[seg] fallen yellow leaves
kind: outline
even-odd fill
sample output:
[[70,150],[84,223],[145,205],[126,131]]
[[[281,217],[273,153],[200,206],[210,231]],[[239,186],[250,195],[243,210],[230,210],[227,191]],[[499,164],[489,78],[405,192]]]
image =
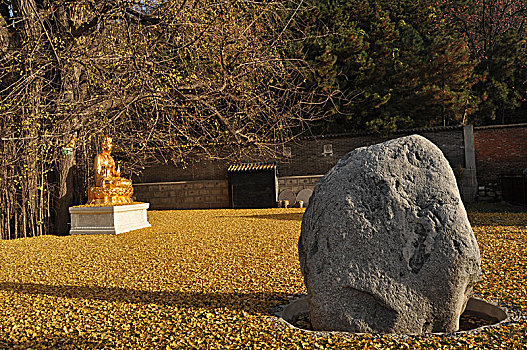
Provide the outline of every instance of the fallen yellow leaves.
[[[271,307],[288,302],[286,296],[306,292],[297,259],[297,245],[303,209],[268,209],[262,210],[154,211],[148,213],[152,227],[114,236],[105,235],[60,237],[48,236],[0,242],[0,348],[67,348],[248,349],[407,348],[491,348],[505,346],[509,349],[527,348],[527,323],[522,323],[487,331],[477,335],[461,335],[449,338],[431,337],[411,337],[404,340],[387,337],[346,337],[335,335],[330,337],[314,338],[304,332],[289,329],[281,331],[268,317]],[[471,218],[482,253],[484,274],[475,291],[489,299],[506,301],[527,310],[527,297],[525,269],[527,265],[526,230],[527,214],[475,213]]]

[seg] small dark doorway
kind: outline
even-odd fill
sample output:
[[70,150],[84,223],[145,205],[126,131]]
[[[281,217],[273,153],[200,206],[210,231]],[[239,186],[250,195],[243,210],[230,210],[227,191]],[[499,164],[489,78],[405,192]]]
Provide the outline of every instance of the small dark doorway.
[[231,165],[228,169],[229,192],[231,205],[232,208],[267,208],[276,207],[277,199],[277,189],[278,185],[276,163],[243,163]]
[[509,176],[501,176],[502,194],[503,200],[512,204],[521,205],[527,205],[527,175],[513,175]]

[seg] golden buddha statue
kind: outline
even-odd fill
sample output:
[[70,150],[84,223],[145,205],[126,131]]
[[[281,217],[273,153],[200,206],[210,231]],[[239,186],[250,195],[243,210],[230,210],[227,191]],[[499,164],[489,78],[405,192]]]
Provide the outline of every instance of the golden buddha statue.
[[92,204],[113,206],[116,205],[133,204],[131,197],[133,193],[132,181],[124,178],[120,178],[120,170],[118,166],[116,170],[115,160],[110,155],[113,148],[112,139],[106,135],[101,145],[101,152],[95,158],[94,164],[95,178],[95,186],[90,188],[88,192],[88,205]]

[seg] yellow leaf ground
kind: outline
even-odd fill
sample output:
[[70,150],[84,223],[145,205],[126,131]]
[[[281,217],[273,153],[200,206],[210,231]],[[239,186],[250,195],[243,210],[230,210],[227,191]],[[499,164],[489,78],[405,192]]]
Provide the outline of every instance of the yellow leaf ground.
[[[260,210],[152,211],[148,213],[152,227],[115,236],[105,235],[81,236],[49,236],[0,242],[0,348],[146,348],[161,349],[184,348],[212,349],[383,348],[488,348],[527,349],[527,322],[485,332],[474,336],[436,337],[412,337],[405,339],[333,336],[329,338],[312,338],[304,332],[278,329],[268,317],[270,307],[286,302],[288,295],[305,292],[297,258],[297,245],[303,209],[268,209]],[[527,311],[527,213],[471,213],[470,217],[482,254],[484,275],[475,291],[490,300],[503,300]]]

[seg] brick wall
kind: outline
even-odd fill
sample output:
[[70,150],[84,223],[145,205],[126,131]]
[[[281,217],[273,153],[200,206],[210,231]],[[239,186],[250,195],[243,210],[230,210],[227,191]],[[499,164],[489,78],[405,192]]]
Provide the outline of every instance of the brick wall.
[[171,182],[149,183],[134,184],[134,194],[136,201],[143,202],[150,202],[150,209],[186,209],[227,208],[230,206],[227,180],[206,180],[202,181],[189,181]]
[[[287,145],[291,150],[291,157],[284,157],[278,161],[278,177],[313,175],[324,174],[335,165],[338,160],[353,149],[378,143],[391,139],[412,134],[419,134],[427,138],[439,147],[443,152],[453,168],[459,165],[465,167],[464,159],[463,127],[447,127],[445,128],[420,129],[404,132],[399,132],[389,137],[381,137],[377,135],[337,135],[321,137],[310,137],[302,138],[293,143]],[[190,162],[186,165],[162,165],[146,168],[140,176],[133,179],[136,183],[147,182],[168,182],[206,180],[227,180],[227,169],[230,163],[224,160],[211,161]],[[323,148],[325,144],[332,144],[333,156],[323,156]],[[273,161],[271,159],[258,161]]]
[[478,127],[474,128],[474,135],[476,159],[476,165],[478,181],[481,185],[499,182],[500,175],[519,175],[527,166],[527,124],[518,124],[514,125]]
[[147,167],[138,177],[134,178],[134,182],[174,182],[181,181],[214,180],[227,180],[227,169],[230,163],[224,160],[217,160],[215,161],[194,161],[187,164],[170,165],[170,164]]
[[[281,158],[277,163],[279,182],[279,199],[287,199],[293,206],[297,196],[304,197],[307,190],[312,190],[319,178],[333,167],[340,158],[357,147],[367,146],[398,137],[414,134],[419,134],[427,138],[442,150],[454,170],[460,165],[465,169],[464,131],[463,127],[452,127],[425,129],[418,129],[396,133],[389,137],[381,137],[377,135],[332,135],[321,137],[306,137],[287,145],[291,151],[291,156]],[[192,163],[185,167],[181,166],[165,165],[145,169],[142,175],[134,180],[137,201],[150,202],[152,209],[209,208],[220,208],[229,207],[227,172],[229,163],[225,161],[203,161]],[[472,172],[466,171],[464,175],[464,198],[470,202],[473,198],[471,194],[471,183],[476,183],[470,176]],[[326,144],[331,144],[333,153],[329,155],[324,153],[324,148]]]
[[[462,127],[445,127],[447,128],[423,129],[417,129],[414,131],[397,133],[389,137],[381,137],[377,135],[356,135],[344,136],[338,135],[332,136],[304,138],[287,146],[291,148],[291,155],[288,160],[281,161],[278,165],[279,176],[288,176],[307,175],[324,174],[332,168],[341,157],[356,148],[371,145],[392,139],[413,134],[418,134],[425,137],[438,146],[442,151],[454,170],[459,165],[465,167],[464,139]],[[324,147],[327,143],[332,145],[333,155],[324,155]]]
[[[216,208],[227,208],[231,206],[230,201],[227,180],[200,180],[196,181],[165,182],[133,184],[135,201],[150,203],[150,209],[158,210],[161,209],[193,209]],[[316,183],[322,176],[295,176],[278,178],[279,188],[279,192],[291,191],[294,195],[294,199],[290,203],[291,207],[295,204],[298,193],[304,189],[308,189],[312,191]]]

